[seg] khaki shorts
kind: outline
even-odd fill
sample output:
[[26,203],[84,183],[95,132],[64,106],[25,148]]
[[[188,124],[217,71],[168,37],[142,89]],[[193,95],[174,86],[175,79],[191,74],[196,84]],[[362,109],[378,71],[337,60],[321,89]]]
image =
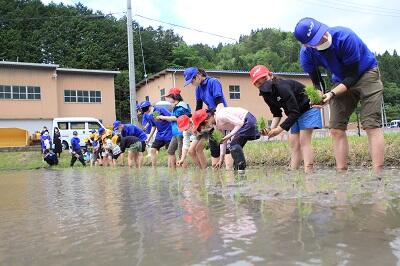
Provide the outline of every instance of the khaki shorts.
[[381,127],[381,106],[383,98],[383,85],[380,79],[380,75],[378,67],[365,72],[356,84],[344,93],[331,100],[330,105],[330,119],[329,128],[346,130],[350,116],[354,111],[359,101],[361,105],[361,123],[363,129],[376,128]]

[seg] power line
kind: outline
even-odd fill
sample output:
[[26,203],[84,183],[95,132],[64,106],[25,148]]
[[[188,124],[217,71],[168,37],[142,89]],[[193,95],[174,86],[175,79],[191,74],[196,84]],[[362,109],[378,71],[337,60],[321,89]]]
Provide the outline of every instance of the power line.
[[366,4],[362,3],[362,4],[340,0],[331,0],[329,1],[338,2],[344,5],[350,5],[354,7],[355,8],[369,9],[376,10],[380,10],[388,12],[400,12],[400,9],[389,8],[378,6]]
[[[332,8],[335,9],[350,12],[354,12],[367,14],[380,16],[391,17],[400,17],[400,13],[387,13],[379,11],[375,12],[375,11],[366,10],[358,9],[354,7],[347,6],[343,7],[338,6],[338,4],[333,3],[308,0],[303,0],[303,2],[304,2],[311,5],[315,5]],[[345,4],[340,4],[343,5]]]
[[237,41],[237,39],[235,38],[225,36],[209,32],[197,29],[184,26],[183,26],[176,24],[155,19],[147,17],[144,16],[139,14],[135,14],[135,16],[152,21],[158,22],[164,24],[189,30],[214,36],[223,38],[232,40]]

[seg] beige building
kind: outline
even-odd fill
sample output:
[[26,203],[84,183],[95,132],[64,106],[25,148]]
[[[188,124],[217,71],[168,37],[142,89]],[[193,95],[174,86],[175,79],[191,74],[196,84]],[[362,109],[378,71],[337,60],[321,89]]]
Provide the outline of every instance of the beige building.
[[5,128],[15,127],[28,130],[30,134],[44,126],[52,127],[52,119],[56,117],[92,117],[100,119],[106,125],[110,125],[116,118],[115,110],[114,77],[119,71],[93,70],[61,68],[57,65],[53,64],[43,64],[12,62],[3,62],[0,62],[0,127]]
[[[261,96],[259,96],[259,92],[257,88],[253,86],[250,79],[249,72],[245,71],[219,70],[205,70],[209,75],[219,79],[222,85],[225,97],[229,106],[236,107],[242,107],[248,110],[257,117],[264,117],[271,122],[272,115],[268,107]],[[138,102],[142,101],[146,99],[153,103],[164,99],[164,96],[171,87],[179,87],[182,91],[182,96],[186,102],[190,105],[192,109],[195,109],[195,88],[191,85],[184,88],[184,80],[183,75],[184,69],[177,69],[171,68],[162,71],[141,82],[136,85]],[[312,82],[307,73],[276,72],[274,75],[281,78],[297,80],[305,85],[312,85]]]

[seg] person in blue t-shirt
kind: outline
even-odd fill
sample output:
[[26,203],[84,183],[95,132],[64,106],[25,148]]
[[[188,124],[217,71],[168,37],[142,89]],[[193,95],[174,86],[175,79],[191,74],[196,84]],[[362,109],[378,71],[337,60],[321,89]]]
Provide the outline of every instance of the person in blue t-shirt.
[[177,118],[183,115],[191,116],[191,110],[188,104],[183,101],[181,94],[181,90],[178,88],[171,88],[165,97],[167,101],[171,103],[173,106],[172,116],[161,116],[163,115],[158,116],[158,120],[163,120],[171,122],[172,130],[172,139],[169,145],[168,150],[168,168],[176,168],[176,158],[175,154],[178,150],[178,157],[181,158],[183,142],[183,133],[179,131],[177,123]]
[[143,162],[143,152],[145,151],[146,147],[147,136],[145,132],[140,128],[135,125],[131,124],[122,124],[120,120],[119,122],[118,120],[113,123],[113,130],[115,131],[119,131],[121,135],[122,138],[129,136],[134,136],[138,138],[141,142],[142,147],[139,152],[136,160],[139,164],[141,166]]
[[367,134],[369,142],[369,148],[375,173],[379,174],[383,168],[384,156],[384,138],[381,128],[381,108],[383,92],[383,87],[380,77],[377,61],[374,54],[370,51],[366,45],[351,29],[343,27],[330,27],[312,18],[303,18],[295,26],[294,37],[304,45],[300,52],[300,63],[305,72],[309,73],[314,85],[322,89],[324,85],[318,67],[322,67],[332,73],[332,80],[335,85],[331,91],[323,95],[324,103],[330,105],[330,129],[333,140],[337,171],[347,170],[349,148],[346,134],[347,124],[359,101],[361,105],[361,123]]
[[70,143],[71,143],[70,149],[71,151],[71,160],[70,165],[72,168],[77,159],[81,162],[83,166],[87,166],[86,165],[81,148],[80,144],[80,140],[78,136],[78,132],[74,130],[73,134],[73,138],[72,138]]
[[151,156],[152,166],[154,169],[157,165],[157,152],[164,146],[167,150],[172,137],[172,130],[171,123],[167,121],[158,119],[157,116],[171,116],[171,114],[166,108],[157,106],[152,106],[149,101],[143,101],[141,104],[141,110],[143,114],[147,113],[149,116],[149,122],[152,128],[149,136],[148,137],[147,142],[152,138],[156,130],[157,130],[156,136],[154,141],[151,147]]
[[[191,84],[195,86],[196,104],[196,111],[203,108],[203,103],[205,103],[209,111],[215,110],[218,105],[222,105],[227,108],[227,103],[223,93],[222,85],[218,79],[208,76],[204,70],[196,67],[192,67],[185,69],[184,74],[185,83],[184,86]],[[210,138],[208,134],[203,135],[199,134],[196,139],[190,144],[189,153],[194,161],[200,168],[204,169],[208,166],[204,152],[204,139],[208,138],[212,161],[213,166],[219,162],[220,154],[220,145]],[[233,160],[230,154],[229,150],[226,150],[227,156],[225,156],[226,169],[232,169],[233,165]]]

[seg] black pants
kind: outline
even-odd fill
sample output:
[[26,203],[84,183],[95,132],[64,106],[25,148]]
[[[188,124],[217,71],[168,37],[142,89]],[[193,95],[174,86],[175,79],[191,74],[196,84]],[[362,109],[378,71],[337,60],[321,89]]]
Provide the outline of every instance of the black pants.
[[72,154],[70,166],[73,167],[73,166],[77,159],[81,162],[83,166],[86,166],[86,164],[81,150],[77,151],[74,151]]

